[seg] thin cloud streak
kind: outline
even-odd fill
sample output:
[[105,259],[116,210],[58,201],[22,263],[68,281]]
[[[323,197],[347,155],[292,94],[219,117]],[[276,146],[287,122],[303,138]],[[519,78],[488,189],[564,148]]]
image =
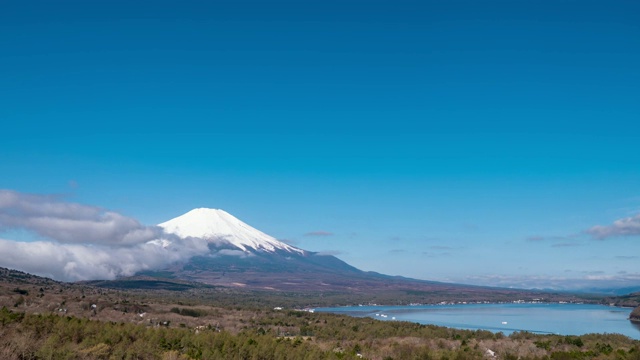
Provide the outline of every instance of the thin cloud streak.
[[317,255],[328,256],[336,256],[344,254],[343,252],[335,250],[324,250],[326,251],[322,251],[316,252]]
[[304,236],[321,237],[331,236],[335,235],[331,232],[325,231],[314,231],[306,233],[305,232]]

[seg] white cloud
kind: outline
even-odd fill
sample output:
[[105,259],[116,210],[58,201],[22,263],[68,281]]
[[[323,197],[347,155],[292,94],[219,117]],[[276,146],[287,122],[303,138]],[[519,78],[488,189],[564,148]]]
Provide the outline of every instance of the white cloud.
[[610,237],[621,236],[629,236],[640,235],[640,214],[635,215],[635,216],[624,218],[614,221],[613,224],[605,226],[598,225],[593,227],[586,231],[588,233],[598,239],[602,240]]
[[111,211],[107,211],[98,207],[66,202],[59,197],[54,196],[26,194],[8,190],[0,190],[0,229],[25,229],[61,243],[70,243],[113,245],[131,245],[143,243],[161,236],[162,230],[155,226],[144,226],[134,219]]
[[193,256],[209,252],[206,243],[197,239],[173,240],[170,246],[163,246],[161,242],[150,242],[133,246],[111,247],[87,244],[61,244],[47,241],[27,242],[19,242],[0,238],[0,251],[3,255],[0,261],[0,266],[19,270],[64,281],[72,281],[98,279],[113,279],[119,276],[130,276],[140,271],[152,269],[159,269],[176,262],[185,261]]
[[224,249],[217,251],[214,256],[233,256],[241,258],[245,258],[255,256],[254,254],[240,250],[228,249]]
[[162,229],[156,226],[145,226],[132,218],[96,207],[67,202],[55,196],[24,194],[7,190],[0,190],[0,230],[19,229],[34,232],[50,240],[23,242],[0,238],[0,266],[11,268],[64,281],[71,281],[97,279],[113,279],[119,276],[129,276],[143,270],[163,268],[170,264],[187,260],[193,256],[208,253],[209,249],[206,241],[195,238],[181,239],[174,235],[163,233]]

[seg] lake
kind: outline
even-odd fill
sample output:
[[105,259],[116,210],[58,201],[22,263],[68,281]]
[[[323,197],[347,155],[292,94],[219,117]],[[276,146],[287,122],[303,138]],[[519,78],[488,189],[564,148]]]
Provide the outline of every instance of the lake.
[[387,321],[406,321],[450,327],[454,328],[475,330],[481,329],[509,334],[515,331],[525,331],[543,334],[579,335],[590,333],[619,333],[635,339],[640,339],[640,325],[632,323],[627,319],[632,309],[600,305],[544,303],[509,303],[507,304],[466,304],[444,305],[390,306],[358,306],[348,307],[318,308],[314,311],[349,315],[356,317],[370,317]]

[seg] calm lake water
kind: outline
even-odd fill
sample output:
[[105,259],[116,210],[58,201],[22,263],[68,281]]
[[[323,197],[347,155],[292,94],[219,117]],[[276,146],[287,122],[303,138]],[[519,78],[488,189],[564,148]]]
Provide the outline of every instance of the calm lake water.
[[447,305],[391,306],[364,306],[325,308],[318,308],[314,311],[351,315],[355,317],[370,317],[382,320],[393,321],[406,321],[472,330],[481,329],[509,334],[515,331],[526,331],[545,334],[578,335],[590,333],[619,333],[635,339],[640,339],[640,325],[632,323],[627,319],[632,309],[597,305],[571,304],[527,304],[469,304]]

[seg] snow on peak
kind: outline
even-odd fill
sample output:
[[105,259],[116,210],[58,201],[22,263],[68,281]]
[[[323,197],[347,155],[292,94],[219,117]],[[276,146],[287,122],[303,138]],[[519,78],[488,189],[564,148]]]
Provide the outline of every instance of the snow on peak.
[[188,212],[185,214],[158,225],[163,228],[165,232],[174,234],[183,237],[192,237],[201,238],[213,242],[223,241],[232,245],[244,251],[248,251],[249,248],[271,252],[281,250],[303,254],[305,251],[284,243],[250,226],[223,210],[218,209],[198,208]]

